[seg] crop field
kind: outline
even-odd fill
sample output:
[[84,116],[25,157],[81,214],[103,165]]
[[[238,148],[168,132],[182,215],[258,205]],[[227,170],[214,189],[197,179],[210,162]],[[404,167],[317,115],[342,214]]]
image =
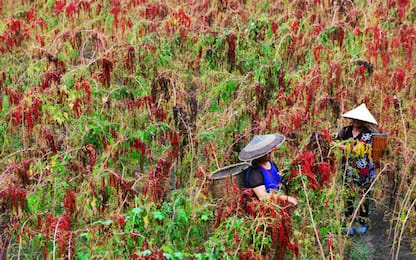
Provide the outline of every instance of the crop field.
[[[277,0],[168,0],[0,0],[0,259],[374,259],[399,259],[405,253],[411,259],[416,258],[416,1],[412,0]],[[342,184],[340,169],[342,150],[333,140],[333,134],[350,122],[340,115],[364,102],[378,121],[378,132],[388,134],[387,149],[376,164],[377,176],[371,186],[371,209],[378,216],[370,222],[369,235],[377,229],[386,238],[381,247],[370,247],[375,241],[368,241],[357,248],[356,238],[343,234],[344,200],[349,191]],[[286,136],[286,142],[272,154],[274,160],[285,175],[286,193],[297,198],[300,204],[292,210],[282,202],[259,202],[251,192],[224,178],[225,194],[215,197],[211,173],[239,162],[238,154],[254,136],[278,132]]]

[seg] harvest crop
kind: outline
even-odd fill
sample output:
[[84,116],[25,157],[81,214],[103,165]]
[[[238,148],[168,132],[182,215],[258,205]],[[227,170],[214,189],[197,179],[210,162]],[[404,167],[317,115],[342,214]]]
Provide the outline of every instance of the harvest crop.
[[[416,76],[416,2],[403,0],[349,1],[186,0],[180,1],[124,0],[80,0],[14,1],[0,0],[0,258],[127,259],[257,259],[264,258],[334,259],[353,258],[351,238],[342,233],[344,189],[339,179],[340,149],[331,142],[333,133],[348,122],[339,115],[364,102],[379,122],[378,131],[389,135],[387,150],[377,164],[377,177],[373,185],[373,208],[384,213],[391,257],[397,259],[404,244],[416,254],[416,179],[415,175],[416,137]],[[242,189],[232,182],[226,184],[231,197],[214,198],[210,190],[210,172],[238,162],[237,154],[254,135],[279,132],[287,136],[287,143],[273,154],[286,174],[287,192],[299,199],[299,206],[293,210],[283,200],[268,204],[257,201],[250,190]]]

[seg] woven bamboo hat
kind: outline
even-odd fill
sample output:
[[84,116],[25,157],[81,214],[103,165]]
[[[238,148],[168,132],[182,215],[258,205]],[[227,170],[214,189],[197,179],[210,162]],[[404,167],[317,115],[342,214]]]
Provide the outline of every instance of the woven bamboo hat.
[[346,118],[354,119],[378,125],[377,121],[376,120],[369,110],[367,108],[365,104],[364,103],[359,106],[343,114],[342,116]]
[[286,138],[281,134],[276,133],[274,134],[260,135],[256,135],[244,148],[244,149],[240,151],[239,156],[240,161],[250,161],[261,157],[265,155],[281,145],[282,145]]

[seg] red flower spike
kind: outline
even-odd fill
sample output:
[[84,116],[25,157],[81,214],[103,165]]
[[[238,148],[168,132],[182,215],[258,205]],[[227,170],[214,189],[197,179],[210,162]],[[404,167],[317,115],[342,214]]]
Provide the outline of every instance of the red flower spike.
[[61,0],[57,0],[52,7],[52,8],[57,15],[58,15],[64,12],[65,4],[65,2]]
[[70,216],[72,216],[74,214],[76,206],[75,202],[76,196],[76,194],[70,189],[68,189],[65,194],[64,197],[64,206],[66,213]]

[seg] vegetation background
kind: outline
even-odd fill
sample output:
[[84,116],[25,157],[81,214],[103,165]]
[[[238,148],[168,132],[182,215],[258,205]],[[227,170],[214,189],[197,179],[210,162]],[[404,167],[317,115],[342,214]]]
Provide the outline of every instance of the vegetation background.
[[[388,258],[398,258],[400,248],[405,242],[416,252],[416,211],[415,144],[416,90],[415,86],[416,2],[407,0],[342,1],[188,0],[179,1],[123,0],[102,1],[94,0],[0,0],[0,184],[1,220],[0,258],[10,259],[45,258],[92,259],[96,258],[167,259],[257,259],[263,256],[308,259],[323,258],[334,259],[371,257],[374,252],[356,252],[350,238],[341,233],[344,190],[337,172],[341,151],[330,142],[332,133],[347,123],[339,115],[365,102],[379,122],[379,132],[389,134],[387,152],[378,163],[378,173],[374,188],[373,208],[378,209],[385,222],[390,248]],[[275,155],[279,167],[286,170],[289,183],[287,192],[297,197],[300,203],[290,216],[283,204],[261,204],[250,198],[248,193],[230,183],[223,198],[213,198],[210,174],[218,169],[238,162],[237,154],[255,134],[282,133],[289,139]]]

